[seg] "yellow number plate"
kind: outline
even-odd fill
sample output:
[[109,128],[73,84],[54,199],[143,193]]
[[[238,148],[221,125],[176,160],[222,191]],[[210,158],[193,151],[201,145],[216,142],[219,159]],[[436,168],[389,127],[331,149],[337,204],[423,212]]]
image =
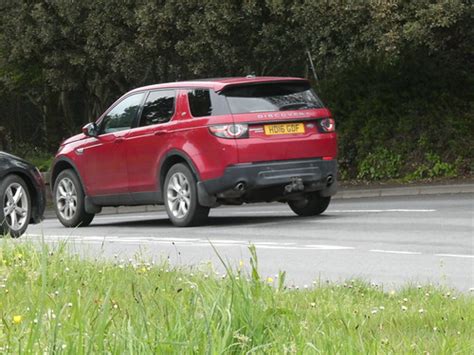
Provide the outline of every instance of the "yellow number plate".
[[264,130],[266,135],[290,134],[298,134],[305,133],[304,123],[289,123],[287,124],[280,124],[268,125],[264,125]]

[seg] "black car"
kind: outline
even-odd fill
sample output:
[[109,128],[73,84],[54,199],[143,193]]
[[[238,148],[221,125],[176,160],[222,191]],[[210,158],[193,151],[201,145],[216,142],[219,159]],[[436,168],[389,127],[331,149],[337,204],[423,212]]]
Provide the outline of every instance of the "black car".
[[0,234],[8,234],[13,237],[20,237],[26,230],[29,223],[38,223],[42,220],[46,202],[44,181],[39,171],[36,167],[22,159],[0,151],[0,200],[1,204],[0,215]]

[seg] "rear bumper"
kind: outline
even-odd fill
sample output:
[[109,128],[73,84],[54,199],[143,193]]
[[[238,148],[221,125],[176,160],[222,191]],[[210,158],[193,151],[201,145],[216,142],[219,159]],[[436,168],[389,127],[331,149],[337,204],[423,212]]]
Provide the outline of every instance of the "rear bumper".
[[[211,196],[231,190],[239,183],[244,183],[248,191],[279,185],[286,185],[292,182],[296,178],[301,179],[305,186],[310,186],[312,191],[320,191],[325,196],[331,196],[335,194],[337,190],[336,178],[337,170],[337,162],[333,160],[326,161],[321,159],[306,159],[302,160],[295,160],[259,163],[239,164],[228,167],[222,176],[218,178],[199,182],[198,185],[199,195],[202,196],[206,193]],[[332,177],[333,183],[328,186],[327,180],[330,175]]]

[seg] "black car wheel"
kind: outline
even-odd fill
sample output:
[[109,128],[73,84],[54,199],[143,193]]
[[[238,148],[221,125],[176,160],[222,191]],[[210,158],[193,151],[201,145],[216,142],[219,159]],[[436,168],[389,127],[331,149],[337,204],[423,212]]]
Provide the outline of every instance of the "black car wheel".
[[324,212],[327,208],[330,202],[331,197],[323,197],[316,193],[312,193],[306,195],[304,199],[299,200],[295,201],[289,201],[288,203],[290,207],[297,215],[302,216],[313,216],[318,215]]
[[175,164],[168,172],[165,179],[164,190],[165,208],[170,219],[175,226],[184,227],[200,225],[206,221],[209,213],[209,208],[199,205],[197,194],[196,180],[193,174],[187,166],[183,164]]
[[55,182],[53,191],[55,211],[58,218],[63,225],[67,227],[84,227],[89,225],[92,221],[95,215],[85,212],[85,195],[79,179],[74,171],[69,169],[61,172],[58,176]]
[[31,201],[28,188],[24,180],[20,177],[16,175],[8,175],[0,184],[0,197],[2,204],[0,212],[0,227],[2,234],[8,234],[14,238],[21,236],[27,229],[31,216]]

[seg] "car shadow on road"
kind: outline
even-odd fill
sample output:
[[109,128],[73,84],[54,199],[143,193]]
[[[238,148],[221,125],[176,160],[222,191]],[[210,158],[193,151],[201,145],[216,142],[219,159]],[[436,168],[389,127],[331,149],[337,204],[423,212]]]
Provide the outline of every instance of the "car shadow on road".
[[[334,215],[321,215],[323,216],[309,217],[287,216],[212,216],[201,226],[194,228],[218,227],[254,225],[272,223],[279,223],[286,224],[290,221],[297,223],[298,221],[302,222],[310,220],[316,220],[321,221],[336,218],[338,217]],[[131,221],[125,221],[109,222],[97,224],[98,221],[90,226],[96,228],[107,228],[113,226],[131,227],[138,228],[161,227],[172,227],[174,228],[171,222],[168,218],[159,218],[155,219],[151,219]]]

